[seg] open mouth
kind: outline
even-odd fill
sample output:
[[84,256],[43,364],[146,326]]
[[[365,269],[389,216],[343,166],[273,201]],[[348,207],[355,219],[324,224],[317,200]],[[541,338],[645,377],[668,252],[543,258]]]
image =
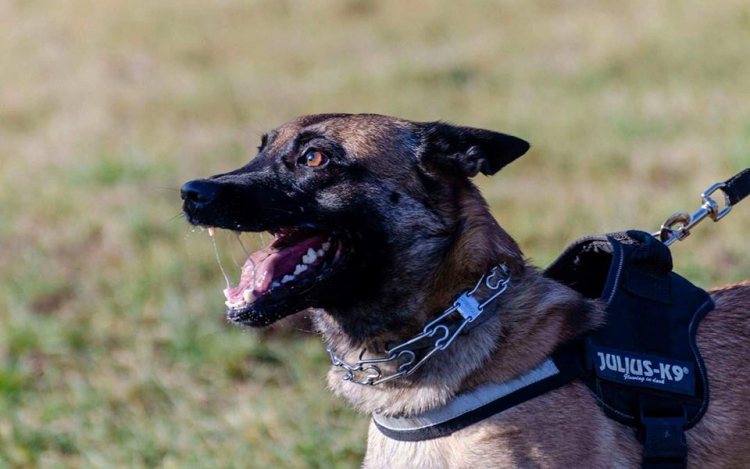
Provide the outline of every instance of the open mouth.
[[[332,276],[341,266],[344,255],[344,245],[340,236],[334,232],[305,228],[289,228],[272,232],[274,239],[270,245],[249,255],[242,267],[238,285],[224,289],[226,300],[228,318],[234,322],[247,323],[258,313],[258,307],[280,306],[292,299],[297,299],[316,289]],[[284,311],[285,316],[299,311]],[[209,228],[209,234],[213,233],[214,228]]]

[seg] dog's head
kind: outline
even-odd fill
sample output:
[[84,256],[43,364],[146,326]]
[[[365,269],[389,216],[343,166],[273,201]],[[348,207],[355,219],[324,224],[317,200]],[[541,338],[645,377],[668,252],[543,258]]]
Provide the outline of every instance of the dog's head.
[[[182,188],[185,216],[191,224],[240,231],[267,231],[275,235],[272,244],[248,257],[239,285],[227,290],[229,320],[251,326],[263,326],[309,307],[322,308],[343,323],[352,337],[364,337],[404,320],[406,300],[435,285],[437,276],[451,266],[445,264],[446,258],[467,242],[459,236],[469,228],[472,212],[487,210],[469,178],[481,173],[490,176],[526,152],[530,145],[521,139],[491,131],[454,126],[439,122],[420,123],[379,115],[326,114],[300,117],[263,136],[258,155],[247,165],[228,173],[188,182]],[[520,250],[508,240],[507,255],[511,262],[521,263]]]

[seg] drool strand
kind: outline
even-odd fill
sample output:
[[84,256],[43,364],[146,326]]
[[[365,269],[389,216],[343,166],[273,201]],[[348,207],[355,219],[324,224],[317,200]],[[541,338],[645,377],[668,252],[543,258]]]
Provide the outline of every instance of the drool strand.
[[221,259],[219,255],[215,236],[211,236],[212,241],[214,250],[215,256],[220,268],[222,274],[225,280],[227,289],[231,289],[231,284],[229,279],[222,264]]

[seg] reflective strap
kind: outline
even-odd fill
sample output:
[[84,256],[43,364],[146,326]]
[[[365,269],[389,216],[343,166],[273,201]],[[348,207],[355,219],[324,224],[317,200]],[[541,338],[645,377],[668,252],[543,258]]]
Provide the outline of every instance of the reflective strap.
[[529,386],[559,373],[558,369],[550,357],[538,366],[527,373],[505,383],[495,383],[481,386],[470,392],[459,395],[444,406],[409,418],[388,417],[375,413],[372,417],[380,427],[393,431],[406,430],[421,430],[439,425],[460,417],[468,413]]
[[558,352],[528,372],[508,382],[488,384],[466,393],[458,395],[445,406],[410,417],[389,417],[377,413],[373,413],[373,422],[382,434],[397,441],[424,441],[449,435],[478,422],[564,385],[580,377],[583,372],[581,360],[580,344],[574,343],[561,348]]

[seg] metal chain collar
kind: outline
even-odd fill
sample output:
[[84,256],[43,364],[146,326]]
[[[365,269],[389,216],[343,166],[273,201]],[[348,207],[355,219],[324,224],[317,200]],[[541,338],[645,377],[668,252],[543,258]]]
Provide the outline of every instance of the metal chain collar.
[[[421,333],[387,351],[385,357],[377,358],[362,358],[365,352],[364,348],[357,362],[352,365],[334,354],[331,344],[327,348],[333,365],[345,369],[344,380],[363,385],[378,385],[405,376],[411,375],[436,353],[449,347],[466,326],[483,314],[485,307],[506,291],[511,278],[510,271],[504,263],[493,268],[489,275],[484,275],[472,290],[461,294],[451,307],[444,311],[439,317],[427,324]],[[413,346],[426,339],[434,340],[422,358],[418,360]],[[379,365],[393,361],[401,362],[396,372],[384,376]],[[483,283],[493,293],[481,303],[473,296]],[[463,320],[455,327],[454,318],[449,318],[456,311]]]

